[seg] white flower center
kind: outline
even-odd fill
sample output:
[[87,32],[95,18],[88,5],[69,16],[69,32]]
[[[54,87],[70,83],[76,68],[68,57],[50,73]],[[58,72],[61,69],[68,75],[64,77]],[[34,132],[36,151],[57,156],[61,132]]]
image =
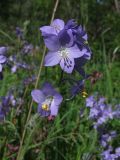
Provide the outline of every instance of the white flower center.
[[68,48],[61,48],[59,52],[60,56],[63,58],[67,58],[69,53],[67,49]]
[[50,106],[52,102],[53,98],[54,97],[50,97],[46,98],[46,99],[42,104],[42,109],[46,111],[49,111],[50,110]]
[[69,54],[69,50],[66,48],[61,48],[58,52],[58,54],[62,57],[60,58],[64,60],[64,67],[67,67],[68,69],[72,67],[72,60],[70,58]]

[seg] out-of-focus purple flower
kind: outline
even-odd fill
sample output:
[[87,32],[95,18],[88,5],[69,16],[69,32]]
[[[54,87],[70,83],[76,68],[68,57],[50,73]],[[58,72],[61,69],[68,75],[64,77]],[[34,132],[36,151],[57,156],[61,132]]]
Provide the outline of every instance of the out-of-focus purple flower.
[[7,51],[7,47],[2,46],[1,48],[0,46],[0,55],[5,55]]
[[37,77],[33,75],[32,77],[25,78],[23,82],[25,84],[23,85],[28,85],[34,82],[35,82],[35,81]]
[[33,45],[31,44],[25,43],[22,50],[21,51],[22,54],[31,54],[33,50]]
[[13,105],[14,107],[16,103],[16,100],[15,100],[13,95],[9,93],[7,96],[1,98],[0,109],[0,121],[3,121],[4,120],[6,115],[7,115]]
[[23,32],[21,28],[20,27],[16,27],[16,34],[18,38],[23,39]]
[[56,116],[58,113],[59,107],[61,103],[63,98],[62,97],[52,86],[50,83],[45,83],[42,88],[41,90],[36,89],[31,92],[32,97],[35,102],[38,103],[38,113],[42,116],[44,117],[48,116],[46,117],[51,116]]
[[113,119],[113,113],[114,113],[111,105],[105,103],[105,99],[104,97],[96,98],[94,97],[96,96],[91,96],[87,98],[86,101],[86,106],[89,107],[90,107],[90,111],[89,118],[93,120],[94,122],[94,127],[96,128],[98,127],[107,121],[107,120],[112,119]]
[[116,131],[111,131],[110,133],[104,134],[101,136],[100,145],[101,143],[102,147],[106,148],[113,139],[113,137],[114,139],[117,135]]
[[90,97],[86,98],[86,107],[93,107],[95,100],[94,96],[88,96]]
[[120,147],[116,148],[114,152],[113,148],[110,146],[109,145],[108,149],[104,150],[101,155],[102,156],[102,160],[119,160],[120,158]]
[[110,152],[109,148],[108,150],[106,150],[101,154],[102,158],[102,160],[115,160],[115,156],[116,158],[115,154],[110,153]]
[[[7,61],[7,59],[5,55],[7,51],[7,47],[5,47],[3,46],[3,47],[0,47],[0,72],[2,74],[1,72],[2,72],[3,64]],[[2,76],[1,77],[2,77]],[[2,78],[1,78],[2,79]]]
[[116,156],[117,158],[120,157],[120,147],[119,147],[115,149]]
[[113,112],[113,116],[116,118],[120,118],[120,104],[116,104],[118,105],[115,105]]
[[[11,66],[13,64],[13,66],[11,68],[11,72],[14,73],[18,70],[16,69],[22,68],[27,70],[31,70],[31,66],[23,62],[18,62],[18,61],[15,55],[12,56],[11,57],[10,55],[9,60]],[[11,63],[12,63],[12,64],[11,64]]]
[[18,67],[16,66],[18,65],[14,65],[13,67],[12,65],[11,72],[14,73],[16,72]]
[[2,72],[2,67],[3,69],[2,65],[6,62],[7,58],[5,56],[1,55],[0,56],[0,72]]

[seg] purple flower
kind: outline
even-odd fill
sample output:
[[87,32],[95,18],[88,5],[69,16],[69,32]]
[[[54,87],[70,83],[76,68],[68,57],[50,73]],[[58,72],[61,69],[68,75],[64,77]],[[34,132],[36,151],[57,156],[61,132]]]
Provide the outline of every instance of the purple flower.
[[2,64],[6,62],[7,58],[5,56],[1,55],[0,56],[0,72],[2,72]]
[[17,71],[18,67],[19,66],[16,65],[12,66],[11,71],[13,73],[15,73]]
[[1,48],[0,46],[0,55],[2,55],[6,54],[7,50],[7,47],[2,46]]
[[7,96],[1,98],[0,109],[0,121],[3,121],[4,120],[6,115],[7,115],[13,105],[14,107],[16,103],[16,100],[15,100],[13,95],[9,93]]
[[63,20],[59,19],[55,19],[51,24],[50,26],[46,26],[40,27],[41,33],[42,31],[42,36],[45,36],[51,34],[58,35],[59,32],[64,28],[65,24]]
[[117,135],[116,131],[111,131],[110,133],[104,134],[101,136],[100,144],[101,142],[101,144],[104,148],[108,146],[108,145],[113,139],[113,137],[114,139]]
[[60,64],[61,69],[68,73],[72,73],[75,63],[75,59],[83,56],[88,59],[89,55],[89,53],[88,51],[84,46],[81,50],[77,43],[74,32],[77,32],[76,28],[75,30],[76,25],[74,21],[72,20],[68,21],[66,25],[65,25],[63,20],[58,19],[54,20],[50,26],[45,26],[40,28],[43,38],[44,36],[44,41],[46,46],[49,50],[49,51],[45,58],[45,66],[54,66],[58,64]]
[[23,39],[23,32],[21,28],[20,27],[16,27],[16,34],[18,38]]
[[86,107],[93,107],[95,100],[94,96],[89,96],[91,97],[86,98]]
[[9,59],[10,65],[12,65],[11,63],[13,63],[13,65],[11,68],[11,72],[14,73],[20,68],[26,69],[27,70],[31,70],[31,66],[30,66],[27,64],[21,61],[22,62],[18,62],[16,56],[14,55],[12,56],[10,56]]
[[78,48],[76,47],[78,46],[74,46],[69,48],[65,47],[58,47],[60,48],[56,51],[49,51],[45,58],[45,66],[53,66],[59,64],[60,64],[60,66],[62,69],[63,70],[68,73],[72,73],[72,72],[74,68],[74,58],[76,58],[82,56],[84,53],[84,51],[80,52]]
[[31,54],[33,50],[33,45],[31,44],[25,43],[23,48],[21,52],[23,53],[21,54]]
[[[2,67],[3,65],[6,62],[7,58],[4,56],[6,53],[7,52],[7,47],[5,47],[3,46],[3,47],[0,47],[0,74],[3,74],[1,73],[2,72],[2,69],[3,67]],[[1,77],[0,79],[2,79]],[[2,77],[2,76],[1,76]]]
[[102,156],[102,160],[115,160],[115,156],[116,158],[115,154],[111,154],[109,149],[107,150],[106,150],[101,154]]
[[91,96],[87,98],[86,101],[86,106],[89,107],[90,107],[90,109],[89,118],[93,120],[94,128],[97,128],[101,125],[106,122],[110,119],[113,119],[113,114],[114,116],[113,112],[114,113],[111,105],[105,103],[105,99],[104,97],[100,97],[96,98],[95,96]]
[[37,77],[34,75],[33,76],[25,78],[23,81],[24,86],[25,85],[28,85],[35,82],[35,81]]
[[56,116],[58,113],[59,107],[61,103],[63,98],[62,97],[52,86],[50,83],[45,83],[42,88],[41,90],[36,89],[31,92],[32,97],[35,102],[38,103],[38,113],[42,116],[44,117],[48,116],[46,117],[51,116]]

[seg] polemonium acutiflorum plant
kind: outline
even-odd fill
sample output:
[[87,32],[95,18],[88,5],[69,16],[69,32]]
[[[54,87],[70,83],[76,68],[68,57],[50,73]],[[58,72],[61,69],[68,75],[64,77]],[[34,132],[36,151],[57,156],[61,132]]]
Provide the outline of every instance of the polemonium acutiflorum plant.
[[[56,1],[50,25],[40,26],[39,30],[40,38],[44,40],[44,50],[42,55],[42,41],[40,46],[31,43],[27,37],[27,26],[20,27],[16,27],[15,34],[15,40],[8,36],[12,41],[11,45],[0,45],[0,85],[1,89],[0,96],[0,160],[80,160],[119,160],[120,156],[120,144],[118,140],[120,138],[119,131],[120,106],[117,100],[113,98],[109,99],[99,93],[99,87],[94,90],[98,93],[92,93],[94,86],[98,79],[99,79],[105,76],[96,69],[91,72],[92,68],[92,56],[94,57],[88,42],[88,36],[84,24],[79,24],[73,19],[66,21],[58,18],[54,19],[58,1]],[[87,66],[90,62],[90,67]]]

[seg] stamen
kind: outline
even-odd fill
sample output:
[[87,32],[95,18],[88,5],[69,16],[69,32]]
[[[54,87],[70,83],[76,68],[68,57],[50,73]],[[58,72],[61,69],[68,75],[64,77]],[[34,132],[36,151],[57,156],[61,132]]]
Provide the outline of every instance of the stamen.
[[87,92],[83,91],[82,93],[82,97],[85,98],[88,96]]
[[48,111],[49,111],[49,106],[47,104],[43,104],[42,107],[43,110]]

